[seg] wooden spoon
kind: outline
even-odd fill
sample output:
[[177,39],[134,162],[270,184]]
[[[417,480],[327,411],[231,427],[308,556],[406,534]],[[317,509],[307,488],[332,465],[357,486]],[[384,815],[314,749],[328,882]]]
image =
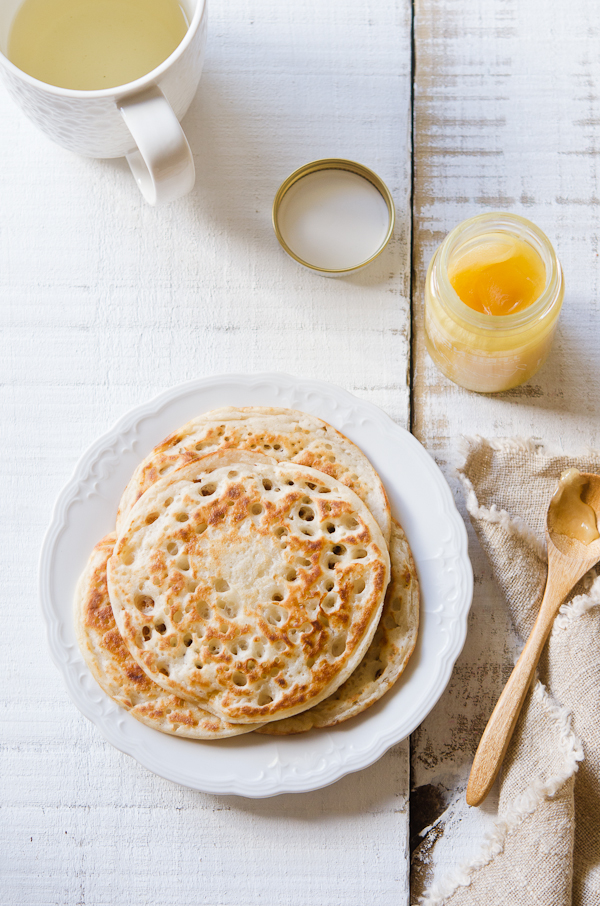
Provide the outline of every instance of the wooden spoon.
[[[548,576],[544,595],[536,622],[521,654],[488,722],[476,752],[467,787],[466,800],[469,806],[479,805],[489,793],[503,761],[525,698],[533,677],[541,653],[561,604],[569,592],[588,570],[600,560],[600,539],[587,544],[553,530],[552,504],[548,510],[546,533],[548,552]],[[594,510],[600,528],[600,476],[583,472],[581,477],[587,481],[580,498]]]

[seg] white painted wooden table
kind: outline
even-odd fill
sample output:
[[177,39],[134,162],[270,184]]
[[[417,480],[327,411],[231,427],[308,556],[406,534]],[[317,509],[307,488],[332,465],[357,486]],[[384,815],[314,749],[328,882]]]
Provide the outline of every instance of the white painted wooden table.
[[[0,902],[9,906],[143,906],[205,906],[404,904],[408,902],[408,742],[396,746],[375,766],[317,793],[257,801],[192,793],[159,779],[110,747],[73,706],[48,656],[37,603],[36,559],[54,499],[83,450],[128,408],[187,378],[231,371],[279,370],[332,381],[376,403],[417,434],[451,479],[460,433],[536,435],[567,449],[600,444],[598,299],[600,64],[596,0],[416,0],[413,12],[410,0],[254,0],[211,0],[207,62],[199,92],[184,123],[199,173],[193,195],[168,207],[151,209],[140,198],[125,163],[82,160],[50,144],[0,92],[0,301],[2,316],[0,387],[4,489],[1,525],[2,603]],[[549,365],[528,385],[495,398],[464,392],[440,376],[424,352],[421,322],[423,272],[437,244],[455,223],[481,210],[512,209],[536,221],[552,238],[565,268],[567,291],[559,335]],[[512,660],[511,638],[504,608],[472,534],[476,590],[467,643],[445,696],[412,739],[412,810],[415,844],[411,903],[430,881],[475,852],[495,805],[467,813],[463,793],[472,753]],[[346,156],[363,162],[384,177],[396,200],[398,220],[394,242],[374,267],[351,279],[328,281],[300,270],[277,246],[270,226],[270,206],[277,186],[296,166],[320,156]],[[414,90],[414,133],[411,141],[411,94]]]
[[[83,450],[131,406],[196,375],[274,370],[331,381],[378,404],[403,426],[409,423],[410,162],[411,20],[409,3],[387,0],[370,9],[362,0],[303,0],[293,5],[272,0],[212,0],[207,61],[199,92],[183,124],[195,156],[197,180],[193,195],[168,207],[153,209],[143,202],[124,161],[91,161],[75,157],[46,141],[2,92],[0,96],[0,293],[3,323],[0,392],[3,431],[2,596],[2,792],[0,903],[10,906],[105,906],[284,905],[408,902],[408,741],[395,747],[378,764],[321,792],[257,801],[197,794],[158,778],[110,747],[72,704],[48,655],[37,602],[36,561],[53,502]],[[393,243],[374,268],[348,281],[327,280],[301,270],[277,245],[270,222],[271,203],[279,183],[300,164],[324,156],[350,157],[371,166],[388,183],[398,206],[398,224]]]

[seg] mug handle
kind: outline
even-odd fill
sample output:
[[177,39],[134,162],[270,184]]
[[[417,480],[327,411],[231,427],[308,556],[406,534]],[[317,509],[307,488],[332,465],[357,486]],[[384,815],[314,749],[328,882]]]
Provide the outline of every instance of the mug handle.
[[145,199],[152,205],[173,201],[189,192],[195,183],[195,168],[189,144],[174,112],[161,90],[156,86],[132,97],[119,100],[117,104],[125,122],[138,148],[126,155],[132,173]]

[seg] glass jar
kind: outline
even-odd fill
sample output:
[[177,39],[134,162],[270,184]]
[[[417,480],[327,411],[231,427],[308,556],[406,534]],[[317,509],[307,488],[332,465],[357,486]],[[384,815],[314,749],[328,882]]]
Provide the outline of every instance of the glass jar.
[[[564,282],[562,270],[551,243],[542,231],[531,222],[515,214],[497,212],[477,216],[462,223],[450,232],[433,257],[428,270],[425,289],[425,306],[424,319],[426,346],[431,357],[439,369],[450,379],[466,389],[487,393],[507,390],[529,380],[545,362],[551,347],[564,295]],[[504,234],[531,245],[545,265],[546,279],[544,291],[531,305],[516,313],[505,315],[491,315],[474,310],[464,303],[451,285],[448,274],[453,261],[471,244],[484,240],[488,234]]]

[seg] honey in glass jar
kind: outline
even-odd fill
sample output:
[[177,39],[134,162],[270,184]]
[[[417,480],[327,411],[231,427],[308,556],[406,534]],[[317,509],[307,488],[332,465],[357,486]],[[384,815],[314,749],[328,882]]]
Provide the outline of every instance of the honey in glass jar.
[[428,271],[425,292],[425,337],[429,353],[440,370],[453,381],[467,389],[482,392],[497,392],[510,389],[528,380],[544,363],[551,347],[564,295],[564,283],[561,266],[546,235],[531,222],[517,215],[501,212],[481,215],[463,222],[450,233],[434,255]]

